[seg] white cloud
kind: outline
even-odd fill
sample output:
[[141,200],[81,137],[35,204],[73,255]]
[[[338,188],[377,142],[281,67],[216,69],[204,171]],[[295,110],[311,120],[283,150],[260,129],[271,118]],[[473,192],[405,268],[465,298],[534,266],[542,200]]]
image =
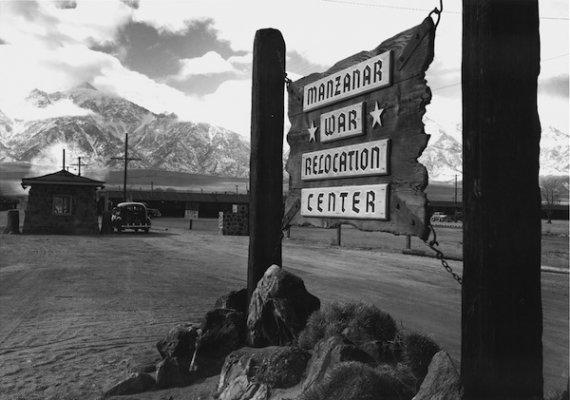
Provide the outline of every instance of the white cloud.
[[234,56],[230,57],[227,61],[232,64],[244,65],[245,64],[251,64],[253,59],[253,55],[251,52],[241,56]]
[[48,105],[46,107],[40,108],[28,103],[21,103],[15,107],[6,110],[6,114],[12,118],[26,121],[60,117],[69,116],[83,116],[91,114],[91,110],[81,108],[75,104],[69,99],[64,99]]
[[210,75],[233,72],[237,73],[237,70],[233,67],[231,63],[222,58],[216,51],[210,51],[200,57],[180,60],[181,67],[179,72],[175,75],[172,78],[178,81],[183,81],[193,76],[202,75]]

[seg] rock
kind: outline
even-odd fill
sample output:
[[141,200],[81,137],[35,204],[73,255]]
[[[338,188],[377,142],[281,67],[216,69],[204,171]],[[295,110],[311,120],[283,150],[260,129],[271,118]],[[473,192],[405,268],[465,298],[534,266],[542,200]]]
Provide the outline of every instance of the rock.
[[215,309],[207,313],[198,338],[197,343],[196,358],[195,365],[197,372],[200,376],[211,376],[219,373],[226,356],[233,351],[241,347],[245,344],[245,319],[243,314],[237,311],[229,309]]
[[447,352],[440,351],[434,355],[428,369],[427,373],[416,395],[412,400],[460,400],[462,397],[462,392],[459,373],[451,358]]
[[156,382],[154,378],[149,374],[145,373],[137,373],[130,376],[130,377],[116,385],[104,393],[104,397],[135,394],[141,393],[156,388]]
[[180,364],[176,358],[167,357],[158,363],[156,369],[156,382],[158,388],[167,388],[185,386],[191,384],[191,376],[189,370]]
[[313,349],[313,354],[308,364],[306,374],[306,378],[303,383],[302,387],[304,391],[308,389],[315,384],[322,381],[324,378],[337,364],[348,361],[357,361],[366,364],[374,365],[375,361],[371,356],[362,350],[346,341],[342,336],[334,336],[329,338],[321,340]]
[[270,395],[268,387],[266,385],[253,382],[250,382],[246,376],[240,376],[233,380],[232,380],[226,388],[215,397],[219,400],[268,400]]
[[177,325],[169,331],[165,338],[157,342],[156,346],[162,358],[176,358],[179,364],[187,368],[189,367],[194,354],[196,341],[198,334],[197,328],[191,324]]
[[302,279],[288,272],[274,264],[267,270],[254,291],[249,306],[247,322],[249,344],[255,347],[262,347],[272,345],[286,345],[291,343],[297,338],[299,333],[304,328],[309,315],[320,308],[320,300],[307,291]]
[[337,364],[331,372],[322,381],[317,383],[312,386],[299,397],[299,400],[374,400],[379,399],[402,400],[407,400],[411,399],[414,393],[413,386],[409,384],[406,380],[402,380],[397,369],[385,365],[380,371],[359,362],[345,362]]
[[220,375],[220,379],[217,391],[219,399],[230,400],[243,400],[257,398],[267,399],[273,388],[287,388],[297,385],[302,379],[309,357],[309,353],[297,347],[281,347],[274,346],[263,348],[244,348],[233,352],[227,356]]
[[237,291],[232,291],[227,294],[222,296],[216,300],[214,308],[217,309],[232,309],[241,312],[245,315],[247,315],[248,306],[247,299],[248,296],[247,289],[242,289]]

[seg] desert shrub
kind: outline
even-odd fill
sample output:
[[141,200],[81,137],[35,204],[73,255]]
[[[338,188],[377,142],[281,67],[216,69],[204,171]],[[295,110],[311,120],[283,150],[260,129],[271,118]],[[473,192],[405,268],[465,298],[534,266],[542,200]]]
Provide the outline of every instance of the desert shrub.
[[395,322],[390,315],[382,311],[375,306],[363,303],[350,303],[346,304],[334,303],[326,305],[311,315],[308,320],[305,328],[301,333],[298,340],[299,346],[305,349],[311,349],[320,340],[336,335],[342,335],[354,343],[361,343],[374,340],[382,342],[386,342],[391,340],[395,337],[397,330]]
[[347,362],[337,365],[323,381],[314,385],[300,396],[300,400],[410,400],[415,394],[413,383],[409,381],[409,375],[403,375],[399,369],[388,366],[379,369],[375,369],[359,362]]
[[428,368],[434,355],[440,350],[439,346],[431,339],[429,337],[416,333],[412,333],[403,336],[402,340],[403,352],[403,361],[412,371],[418,380],[420,385],[427,373]]

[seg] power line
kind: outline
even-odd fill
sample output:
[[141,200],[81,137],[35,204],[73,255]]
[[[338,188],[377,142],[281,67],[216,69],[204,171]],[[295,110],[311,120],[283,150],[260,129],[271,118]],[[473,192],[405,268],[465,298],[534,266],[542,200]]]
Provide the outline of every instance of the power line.
[[[320,0],[326,2],[344,4],[362,6],[381,8],[421,12],[429,12],[432,10],[428,9],[400,6],[375,3],[366,3],[357,1],[341,0]],[[539,19],[548,20],[559,20],[568,21],[570,18],[566,17],[540,16],[539,15]],[[441,13],[448,14],[454,14],[458,15],[463,14],[459,11],[449,11],[445,10]]]

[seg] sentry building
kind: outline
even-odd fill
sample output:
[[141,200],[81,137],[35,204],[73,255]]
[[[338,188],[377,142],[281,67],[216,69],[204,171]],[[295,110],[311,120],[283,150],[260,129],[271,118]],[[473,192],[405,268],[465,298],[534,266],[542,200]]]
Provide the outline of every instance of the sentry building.
[[24,221],[23,233],[85,234],[94,234],[99,232],[97,209],[97,188],[104,188],[104,182],[73,174],[64,169],[54,173],[37,177],[23,178],[21,184],[24,189],[30,187]]

